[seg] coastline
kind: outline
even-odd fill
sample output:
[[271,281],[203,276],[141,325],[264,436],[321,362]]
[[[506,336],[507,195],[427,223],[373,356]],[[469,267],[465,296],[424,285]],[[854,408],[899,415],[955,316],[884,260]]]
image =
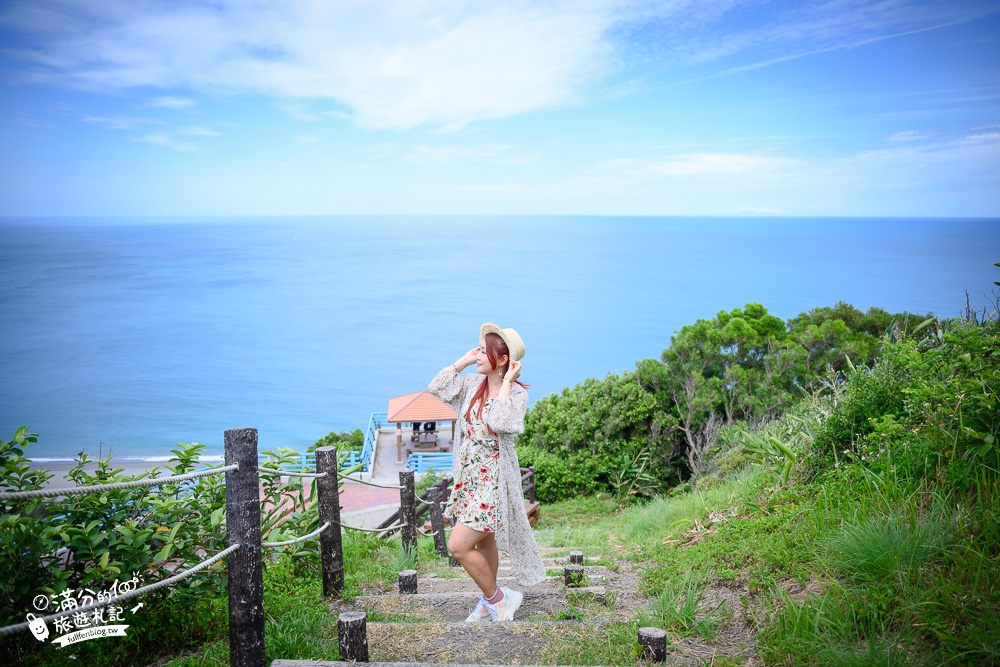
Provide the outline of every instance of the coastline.
[[[161,468],[161,478],[170,474],[165,466],[172,461],[167,459],[161,460],[126,459],[119,460],[111,459],[111,470],[122,470],[121,474],[130,475],[137,475],[155,468]],[[30,465],[31,470],[47,470],[54,473],[48,484],[62,486],[62,482],[73,482],[67,475],[69,471],[76,467],[76,462],[65,460],[42,460],[37,461],[31,460]],[[96,461],[90,461],[83,468],[89,472],[96,470]],[[214,465],[222,462],[221,458],[200,461],[204,464],[210,464]]]

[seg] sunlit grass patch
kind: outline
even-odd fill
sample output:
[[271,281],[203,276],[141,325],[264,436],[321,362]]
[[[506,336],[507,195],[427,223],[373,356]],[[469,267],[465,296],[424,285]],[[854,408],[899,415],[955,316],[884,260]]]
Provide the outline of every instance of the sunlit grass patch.
[[654,600],[650,612],[640,618],[641,624],[659,627],[679,636],[697,636],[710,640],[716,638],[719,630],[732,617],[732,611],[726,607],[724,599],[717,604],[711,605],[706,603],[704,590],[706,582],[701,576],[689,573],[680,579],[667,582],[660,593]]

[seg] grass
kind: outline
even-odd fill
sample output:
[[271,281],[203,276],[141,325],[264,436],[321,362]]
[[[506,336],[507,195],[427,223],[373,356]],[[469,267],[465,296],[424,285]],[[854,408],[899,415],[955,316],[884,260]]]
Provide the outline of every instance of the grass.
[[[322,593],[322,577],[316,563],[281,555],[266,564],[264,575],[265,640],[268,663],[276,658],[295,659],[339,660],[336,616],[331,613]],[[416,569],[422,573],[448,566],[434,551],[432,540],[419,539],[417,557],[404,553],[398,538],[384,541],[374,536],[347,531],[343,541],[346,567],[343,599],[352,600],[360,595],[395,589],[398,572],[404,569]],[[225,597],[219,597],[211,607],[210,617],[203,619],[218,626],[217,635],[194,652],[186,653],[166,663],[165,667],[221,666],[229,664],[228,625],[228,608]],[[373,610],[372,621],[391,621],[400,619],[391,614],[380,614]]]
[[[774,471],[752,466],[709,489],[661,499],[620,513],[596,512],[589,519],[577,511],[573,525],[552,532],[573,547],[579,538],[633,562],[640,569],[641,589],[649,598],[644,611],[631,621],[588,630],[589,638],[570,635],[552,641],[551,660],[565,664],[628,664],[633,662],[634,628],[638,622],[666,629],[672,641],[687,637],[711,643],[735,612],[722,603],[706,604],[709,585],[746,587],[744,616],[754,629],[759,652],[766,664],[839,665],[1000,665],[1000,541],[994,540],[1000,516],[1000,483],[990,478],[976,486],[977,504],[953,495],[931,492],[928,486],[880,477],[869,470],[847,469],[814,483],[794,482],[783,484]],[[809,593],[794,598],[785,591],[792,582],[809,583]],[[739,663],[732,655],[713,664]]]
[[682,637],[697,636],[709,640],[716,639],[719,630],[731,616],[731,610],[727,609],[724,600],[713,606],[706,604],[705,597],[705,581],[694,574],[689,574],[682,579],[668,583],[654,601],[651,612],[642,621],[643,625],[659,627]]

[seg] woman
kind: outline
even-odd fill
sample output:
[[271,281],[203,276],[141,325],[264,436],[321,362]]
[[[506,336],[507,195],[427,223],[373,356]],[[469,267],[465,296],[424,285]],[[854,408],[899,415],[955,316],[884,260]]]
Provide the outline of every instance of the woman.
[[[513,442],[515,434],[523,432],[528,399],[526,385],[518,381],[522,369],[520,361],[525,351],[523,342],[515,330],[486,323],[481,326],[479,345],[439,372],[429,385],[429,391],[455,408],[458,419],[459,446],[453,467],[454,484],[445,516],[452,519],[454,526],[449,541],[449,551],[481,589],[482,595],[475,609],[466,620],[471,622],[512,620],[523,599],[521,592],[496,585],[500,549],[511,557],[513,575],[521,585],[530,586],[545,578],[544,567],[524,509],[519,465]],[[462,375],[463,369],[476,366],[477,375]]]

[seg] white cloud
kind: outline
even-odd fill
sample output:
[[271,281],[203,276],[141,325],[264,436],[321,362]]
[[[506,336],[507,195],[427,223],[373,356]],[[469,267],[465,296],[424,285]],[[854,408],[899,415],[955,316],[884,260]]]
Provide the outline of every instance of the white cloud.
[[151,133],[138,138],[133,138],[134,141],[142,142],[176,151],[185,153],[192,152],[204,152],[205,150],[202,146],[192,143],[179,141],[171,135],[166,133]]
[[153,125],[160,124],[160,121],[153,119],[140,117],[120,116],[104,116],[84,115],[80,117],[84,122],[115,130],[131,130],[143,125]]
[[916,131],[908,130],[910,131],[902,131],[894,133],[886,138],[888,142],[909,142],[918,140],[923,138],[924,135]]
[[144,105],[145,107],[173,109],[179,109],[190,108],[196,104],[194,100],[169,96],[163,96],[150,101]]
[[181,129],[180,132],[186,135],[206,137],[214,137],[221,136],[220,132],[207,128],[195,126],[193,127],[186,127]]
[[[576,103],[590,97],[630,89],[629,82],[613,81],[615,73],[639,73],[640,77],[679,67],[695,68],[695,77],[736,73],[835,49],[841,49],[979,18],[992,10],[969,0],[933,4],[910,0],[814,0],[792,3],[749,3],[732,0],[536,0],[440,0],[436,2],[348,0],[212,0],[103,0],[83,3],[78,0],[8,0],[0,14],[0,21],[20,37],[5,55],[22,63],[21,78],[29,82],[55,82],[89,90],[111,92],[138,87],[195,91],[205,94],[257,94],[272,97],[293,117],[312,122],[333,116],[347,118],[365,128],[403,130],[426,125],[453,133],[475,122]],[[190,98],[164,95],[147,106],[179,110],[195,104]]]
[[30,64],[25,79],[57,82],[100,92],[140,86],[169,88],[182,85],[206,93],[256,93],[286,100],[286,109],[311,116],[297,101],[334,100],[350,109],[355,122],[367,128],[406,129],[421,125],[445,126],[510,115],[566,103],[615,62],[603,32],[613,22],[612,0],[564,0],[539,4],[529,0],[484,4],[470,0],[448,0],[436,3],[305,0],[281,0],[161,3],[150,0],[112,0],[86,5],[71,0],[51,0],[42,13],[29,2],[18,2],[3,15],[7,23],[33,34],[35,44],[14,54]]
[[633,23],[643,24],[642,54],[630,60],[641,69],[691,67],[696,71],[695,80],[743,73],[814,55],[848,49],[977,20],[996,13],[998,9],[978,0],[953,0],[947,3],[927,3],[916,0],[805,0],[797,2],[741,2],[737,0],[674,0],[649,3],[633,19]]

